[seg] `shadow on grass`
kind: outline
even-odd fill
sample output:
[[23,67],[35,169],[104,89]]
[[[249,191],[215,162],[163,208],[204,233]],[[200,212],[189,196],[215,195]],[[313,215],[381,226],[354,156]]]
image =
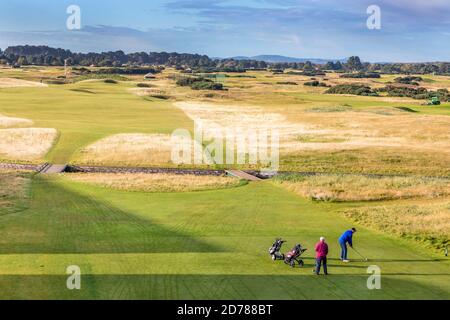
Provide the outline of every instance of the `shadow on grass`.
[[382,277],[382,290],[368,290],[367,285],[367,276],[330,275],[326,276],[307,276],[303,275],[291,276],[220,275],[84,275],[81,279],[81,290],[68,290],[66,286],[67,276],[0,276],[0,299],[134,299],[170,300],[185,299],[230,299],[234,300],[257,299],[299,300],[308,299],[450,299],[450,294],[442,288],[429,283],[425,284],[407,279],[387,276]]
[[79,194],[65,188],[49,179],[37,177],[33,181],[30,208],[22,212],[0,217],[0,229],[3,239],[0,243],[0,254],[28,253],[32,254],[41,253],[171,253],[206,252],[224,252],[221,248],[202,241],[192,236],[169,229],[151,220],[138,217],[132,213],[121,210],[108,203],[99,201],[93,197]]
[[90,90],[86,89],[70,89],[70,91],[84,93],[92,94],[96,94],[96,93]]
[[351,260],[354,262],[392,262],[396,263],[397,262],[401,263],[406,262],[418,262],[422,263],[427,262],[435,262],[450,261],[450,259],[369,259],[368,261],[360,260]]
[[[446,258],[441,258],[443,259],[368,259],[367,261],[362,259],[352,259],[349,263],[345,263],[341,262],[343,267],[344,266],[350,266],[355,267],[351,264],[354,263],[369,263],[380,262],[387,263],[392,262],[392,263],[417,262],[423,263],[426,262],[438,262],[449,261],[450,263],[450,259]],[[337,258],[327,258],[328,262],[331,261],[335,261],[340,262],[341,260]],[[303,260],[315,260],[314,258],[310,257],[302,257]]]
[[408,107],[395,107],[395,108],[400,110],[403,111],[413,113],[417,113],[419,112],[415,110]]

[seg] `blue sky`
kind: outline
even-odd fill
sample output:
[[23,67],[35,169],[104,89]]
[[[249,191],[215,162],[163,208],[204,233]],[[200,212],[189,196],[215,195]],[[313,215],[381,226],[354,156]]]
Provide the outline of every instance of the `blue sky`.
[[[22,44],[42,44],[84,52],[93,51],[123,50],[127,52],[142,51],[172,51],[207,54],[216,57],[227,57],[241,55],[277,54],[297,57],[340,58],[357,55],[368,61],[450,61],[450,0],[146,0],[6,0],[0,0],[0,48]],[[73,3],[81,8],[82,29],[78,31],[66,30],[67,7]],[[367,7],[372,4],[379,5],[382,13],[382,30],[370,30],[366,27]]]

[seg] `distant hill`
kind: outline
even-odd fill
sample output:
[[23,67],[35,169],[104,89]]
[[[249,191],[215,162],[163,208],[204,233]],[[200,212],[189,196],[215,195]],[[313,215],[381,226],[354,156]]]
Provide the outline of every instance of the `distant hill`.
[[278,55],[260,55],[256,56],[249,57],[243,56],[239,56],[233,57],[230,59],[239,60],[251,60],[264,61],[270,63],[292,63],[299,62],[297,63],[309,61],[316,64],[322,64],[326,63],[330,61],[336,62],[338,61],[342,62],[346,62],[347,59],[330,59],[308,58],[297,58]]

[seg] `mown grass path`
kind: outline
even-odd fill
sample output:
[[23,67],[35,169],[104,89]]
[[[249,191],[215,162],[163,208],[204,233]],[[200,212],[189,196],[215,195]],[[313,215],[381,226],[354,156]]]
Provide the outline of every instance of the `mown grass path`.
[[[28,210],[0,217],[0,298],[33,298],[192,299],[391,299],[395,298],[450,299],[450,264],[448,258],[435,256],[412,243],[359,227],[360,231],[355,238],[355,246],[372,260],[364,262],[350,252],[354,262],[347,265],[339,263],[337,239],[340,233],[351,226],[350,222],[336,213],[337,205],[314,203],[300,198],[268,182],[260,182],[233,189],[187,193],[152,194],[113,191],[70,182],[57,176],[36,176],[33,181],[31,198]],[[273,263],[266,252],[274,238],[283,236],[288,241],[283,251],[288,251],[298,241],[308,248],[303,269],[292,269],[280,262]],[[326,236],[330,244],[330,277],[312,275],[312,247],[320,236]],[[82,291],[67,291],[65,270],[68,265],[79,265],[82,270]],[[382,290],[368,290],[366,286],[368,265],[380,265],[382,272]]]

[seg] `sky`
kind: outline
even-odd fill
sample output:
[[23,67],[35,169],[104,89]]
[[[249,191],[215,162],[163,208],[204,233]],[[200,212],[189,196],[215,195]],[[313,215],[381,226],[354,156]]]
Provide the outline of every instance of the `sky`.
[[[107,0],[0,0],[0,49],[13,45],[46,45],[68,49],[77,52],[96,52],[122,50],[126,52],[155,51],[181,52],[206,54],[213,57],[252,56],[263,54],[270,54],[304,58],[342,59],[357,54],[365,61],[376,62],[399,62],[450,61],[450,0]],[[78,5],[81,11],[81,30],[67,30],[66,23],[68,18],[67,9],[71,5]],[[381,11],[381,29],[370,30],[367,26],[367,8],[371,5],[378,5]]]

